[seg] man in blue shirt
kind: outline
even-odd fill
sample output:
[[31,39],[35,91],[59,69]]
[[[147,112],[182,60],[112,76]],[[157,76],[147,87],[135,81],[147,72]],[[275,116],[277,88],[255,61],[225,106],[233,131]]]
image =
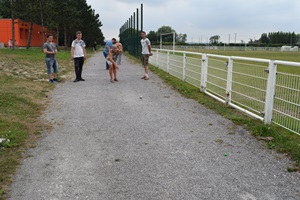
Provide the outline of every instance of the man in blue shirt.
[[[116,40],[117,39],[113,38],[109,41],[107,41],[107,42],[104,49],[103,54],[105,58],[106,58],[109,52],[112,48],[113,44],[117,43],[116,42]],[[109,66],[107,62],[106,65],[106,70],[109,70]]]

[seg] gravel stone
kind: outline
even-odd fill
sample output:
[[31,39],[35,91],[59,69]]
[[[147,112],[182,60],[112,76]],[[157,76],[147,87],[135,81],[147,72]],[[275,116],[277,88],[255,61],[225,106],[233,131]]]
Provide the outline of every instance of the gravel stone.
[[300,173],[287,173],[287,168],[291,165],[291,161],[283,155],[275,153],[265,148],[262,141],[257,140],[241,127],[235,125],[230,121],[190,99],[186,99],[166,85],[154,74],[150,73],[150,79],[146,81],[139,78],[144,74],[142,66],[124,57],[118,73],[119,83],[110,83],[108,72],[105,68],[105,63],[102,53],[97,53],[86,62],[83,71],[83,77],[87,81],[74,83],[71,80],[57,85],[50,98],[52,102],[47,109],[43,117],[46,121],[54,126],[50,132],[45,132],[42,138],[38,140],[36,148],[27,150],[31,157],[26,157],[17,173],[11,192],[11,200],[70,200],[79,199],[102,200],[190,200],[208,199],[219,200],[300,200]]

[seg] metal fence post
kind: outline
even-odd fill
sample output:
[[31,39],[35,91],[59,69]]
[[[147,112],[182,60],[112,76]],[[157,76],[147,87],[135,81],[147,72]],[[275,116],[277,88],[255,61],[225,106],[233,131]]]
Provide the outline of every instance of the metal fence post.
[[231,95],[232,85],[232,81],[233,65],[233,61],[231,57],[229,59],[228,57],[227,66],[227,79],[226,94],[226,104],[230,104],[231,100]]
[[170,65],[170,53],[168,50],[167,55],[167,73],[169,73],[170,69],[169,71]]
[[159,69],[159,54],[158,56],[159,53],[157,49],[156,52],[156,65]]
[[[186,77],[186,53],[184,53],[183,56],[183,81],[185,81]],[[174,51],[173,52],[174,54]]]
[[205,92],[206,90],[207,75],[208,69],[208,59],[207,54],[203,54],[202,57],[202,63],[201,78],[201,82],[200,80],[201,85],[200,86],[201,92]]
[[266,97],[265,101],[264,122],[266,124],[271,124],[272,120],[272,116],[274,100],[275,90],[276,79],[277,65],[276,65],[274,60],[270,60],[269,64],[268,73],[269,73],[268,76],[266,92]]

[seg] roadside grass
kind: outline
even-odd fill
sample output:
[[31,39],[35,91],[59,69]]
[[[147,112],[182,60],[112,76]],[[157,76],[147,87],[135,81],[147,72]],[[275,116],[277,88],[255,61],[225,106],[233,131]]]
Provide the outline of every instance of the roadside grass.
[[[7,140],[0,144],[0,200],[8,199],[8,195],[13,178],[17,168],[24,157],[24,153],[27,148],[33,148],[36,146],[35,142],[44,130],[51,127],[39,119],[44,110],[49,102],[49,93],[55,88],[55,84],[49,84],[44,60],[45,55],[42,52],[41,48],[32,48],[28,50],[24,49],[18,49],[14,50],[8,49],[0,49],[0,137]],[[73,77],[73,63],[70,58],[70,51],[66,51],[60,50],[57,55],[57,59],[59,64],[59,77],[63,82]],[[93,52],[88,50],[89,55]]]
[[[213,110],[217,113],[226,118],[230,120],[236,124],[245,127],[253,135],[259,140],[263,140],[263,142],[265,138],[271,137],[272,139],[264,143],[266,148],[274,150],[290,157],[294,164],[290,166],[287,170],[291,172],[300,171],[300,136],[276,125],[272,124],[271,126],[263,124],[262,122],[251,117],[210,97],[200,92],[199,88],[191,85],[175,77],[156,67],[149,65],[149,69],[163,79],[165,83],[166,83],[186,97],[195,100],[201,104]],[[132,56],[130,56],[126,51],[126,55],[137,62],[139,62],[139,60]],[[232,130],[229,134],[234,134],[234,130]]]

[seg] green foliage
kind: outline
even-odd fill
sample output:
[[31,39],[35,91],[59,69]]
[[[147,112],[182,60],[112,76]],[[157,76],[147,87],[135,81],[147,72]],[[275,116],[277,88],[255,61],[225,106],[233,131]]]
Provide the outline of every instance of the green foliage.
[[12,12],[14,13],[14,18],[29,22],[36,24],[43,25],[48,28],[49,28],[51,32],[56,32],[58,39],[58,44],[63,45],[70,46],[71,42],[75,37],[75,32],[79,30],[83,32],[83,38],[88,46],[92,46],[95,41],[99,44],[104,44],[104,38],[101,28],[102,24],[99,18],[99,14],[96,14],[94,10],[88,4],[87,6],[86,0],[70,0],[66,1],[54,0],[50,1],[42,0],[20,0],[16,1],[6,0],[2,0],[0,3],[0,14],[7,18],[11,18]]
[[280,31],[276,32],[264,33],[260,36],[262,37],[259,39],[263,44],[271,44],[275,45],[276,44],[281,46],[284,45],[288,45],[293,46],[298,44],[298,39],[300,35],[299,34],[297,35],[293,32],[285,32]]

